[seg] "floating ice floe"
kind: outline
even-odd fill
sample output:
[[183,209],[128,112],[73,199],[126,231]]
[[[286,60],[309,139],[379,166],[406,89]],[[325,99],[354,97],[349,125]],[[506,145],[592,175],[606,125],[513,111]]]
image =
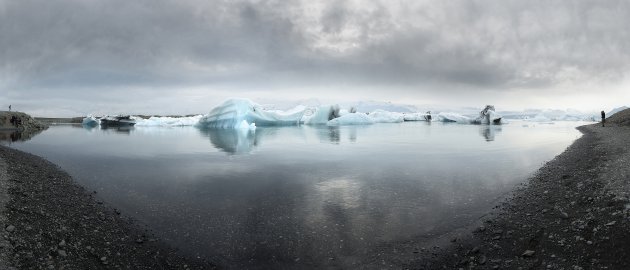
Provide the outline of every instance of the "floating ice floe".
[[211,110],[209,114],[205,115],[199,119],[197,126],[204,128],[254,128],[257,126],[278,126],[299,125],[305,110],[300,111],[284,112],[264,110],[262,106],[247,99],[230,99]]
[[101,127],[129,127],[133,126],[137,123],[136,120],[138,118],[128,115],[117,115],[109,116],[111,115],[107,115],[100,118],[100,123]]
[[404,121],[429,121],[429,123],[432,119],[431,112],[429,111],[425,113],[414,112],[416,113],[404,113],[403,115]]
[[153,116],[147,119],[136,119],[136,126],[147,126],[145,127],[156,126],[168,127],[177,126],[193,126],[197,124],[202,117],[202,115],[196,115],[198,116],[180,117],[159,117]]
[[493,105],[486,105],[486,107],[482,110],[477,118],[473,119],[472,123],[475,124],[501,124],[502,116],[495,112],[495,109]]
[[308,125],[322,125],[327,124],[331,120],[337,118],[341,116],[341,110],[338,105],[334,105],[330,106],[320,106],[315,108],[305,109],[305,112],[301,122]]
[[82,125],[88,127],[93,127],[98,126],[100,121],[93,116],[91,115],[87,115],[82,121]]
[[391,112],[379,109],[372,112],[368,115],[375,123],[397,123],[404,122],[404,115],[401,113],[395,112]]
[[445,112],[438,114],[438,121],[445,122],[452,122],[468,124],[502,124],[502,116],[495,112],[494,106],[488,104],[479,114],[479,116],[475,118],[471,118],[466,116],[455,113]]
[[531,118],[525,119],[526,121],[533,122],[552,122],[552,120],[551,119],[547,117],[542,114],[539,114]]
[[471,118],[464,116],[463,115],[451,112],[442,112],[438,114],[438,121],[443,122],[452,122],[463,123],[467,124],[471,123]]
[[[277,126],[298,125],[302,124],[309,125],[327,125],[331,126],[348,125],[367,125],[377,123],[400,123],[405,121],[407,116],[408,121],[431,121],[430,112],[424,113],[410,113],[406,114],[397,112],[391,112],[383,110],[376,110],[368,114],[357,112],[355,108],[345,109],[341,109],[338,105],[334,105],[311,107],[300,105],[288,111],[272,110],[266,110],[262,106],[247,99],[229,99],[222,104],[215,108],[208,114],[198,119],[196,126],[204,128],[215,128],[244,129],[265,126]],[[466,119],[470,124],[470,118]]]
[[327,122],[327,125],[331,126],[354,125],[366,125],[373,124],[374,122],[373,118],[363,113],[348,113],[336,118],[335,118]]

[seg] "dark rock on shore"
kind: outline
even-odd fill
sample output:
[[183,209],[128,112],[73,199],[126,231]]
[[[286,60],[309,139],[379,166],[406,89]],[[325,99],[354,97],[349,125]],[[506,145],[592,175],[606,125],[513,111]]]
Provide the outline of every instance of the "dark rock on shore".
[[[0,129],[13,129],[20,132],[32,132],[46,130],[48,126],[36,120],[28,114],[22,112],[18,112],[0,111]],[[19,124],[11,123],[12,117],[19,122]]]
[[630,269],[630,177],[630,127],[616,124],[629,122],[630,117],[622,118],[622,114],[604,128],[597,124],[578,128],[584,135],[560,155],[540,169],[533,178],[521,186],[493,213],[483,221],[484,225],[470,234],[464,239],[447,247],[438,249],[429,256],[420,256],[408,264],[409,269],[616,269]]
[[630,126],[630,109],[627,109],[616,113],[612,116],[606,119],[606,121],[610,123],[614,123],[618,125],[626,126]]
[[48,125],[36,120],[29,115],[21,112],[0,111],[0,141],[11,141],[28,140],[48,128]]
[[[151,233],[119,215],[105,205],[99,204],[94,196],[75,183],[70,176],[51,163],[41,158],[5,147],[0,146],[0,166],[0,185],[0,223],[2,227],[0,238],[7,241],[0,241],[0,268],[5,269],[14,266],[21,269],[215,269],[212,263],[196,258],[185,258],[158,240],[138,243],[136,239],[155,238]],[[3,185],[5,193],[1,193]]]

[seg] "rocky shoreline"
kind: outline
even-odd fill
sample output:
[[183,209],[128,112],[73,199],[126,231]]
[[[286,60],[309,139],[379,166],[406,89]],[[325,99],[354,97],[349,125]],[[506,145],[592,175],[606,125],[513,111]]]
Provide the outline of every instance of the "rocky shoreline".
[[24,141],[30,139],[48,128],[48,125],[37,120],[25,113],[12,111],[0,111],[0,141]]
[[175,250],[165,245],[149,232],[125,218],[115,209],[111,209],[98,200],[97,194],[88,192],[74,182],[70,176],[55,165],[39,157],[12,149],[0,145],[0,233],[0,269],[113,269],[215,269],[213,264],[198,258],[184,258],[177,254]]
[[543,166],[528,182],[523,184],[504,202],[471,233],[458,238],[453,238],[448,246],[429,250],[423,250],[418,258],[411,261],[407,268],[414,269],[630,269],[630,151],[630,126],[608,124],[602,128],[600,124],[578,127],[584,135],[570,146],[565,152]]
[[[517,188],[509,198],[483,219],[474,232],[454,235],[447,245],[419,250],[409,250],[413,258],[403,268],[418,269],[630,269],[630,154],[630,127],[613,122],[605,127],[596,124],[578,128],[584,135],[573,143],[565,152],[543,166],[532,178]],[[212,263],[199,258],[184,258],[147,231],[98,200],[98,196],[83,189],[55,165],[39,157],[0,145],[0,252],[0,269],[216,269]]]

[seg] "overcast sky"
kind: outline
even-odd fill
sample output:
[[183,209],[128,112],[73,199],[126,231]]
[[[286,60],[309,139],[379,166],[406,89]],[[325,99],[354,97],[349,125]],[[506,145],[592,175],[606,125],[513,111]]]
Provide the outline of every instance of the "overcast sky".
[[607,109],[630,104],[630,0],[571,0],[422,1],[414,0],[352,1],[280,0],[276,1],[162,0],[0,0],[0,104],[41,116],[68,116],[92,113],[130,113],[169,114],[205,113],[228,97],[243,97],[266,103],[283,103],[310,98],[332,101],[379,100],[423,106],[427,104],[482,107],[492,103],[499,109],[549,108],[593,110]]

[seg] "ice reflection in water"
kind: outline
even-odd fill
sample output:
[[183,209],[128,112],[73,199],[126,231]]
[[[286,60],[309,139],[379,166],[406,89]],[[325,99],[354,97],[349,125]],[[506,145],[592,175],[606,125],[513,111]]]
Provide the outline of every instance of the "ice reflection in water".
[[213,146],[227,153],[237,154],[250,153],[258,144],[259,138],[261,137],[263,132],[256,133],[255,130],[247,129],[200,129],[201,134],[209,138]]
[[99,190],[98,195],[114,207],[151,227],[171,244],[188,254],[205,257],[228,268],[359,268],[380,266],[383,262],[400,266],[413,248],[428,243],[437,236],[469,224],[493,206],[495,200],[533,172],[544,162],[562,151],[578,134],[571,125],[551,125],[524,128],[520,123],[501,127],[415,123],[343,127],[311,126],[276,128],[258,128],[254,131],[216,130],[199,130],[195,128],[136,128],[128,133],[97,129],[88,130],[55,126],[28,142],[11,146],[44,156],[68,171],[89,190]]
[[479,127],[479,131],[480,135],[484,137],[486,141],[490,142],[495,140],[495,136],[502,131],[502,126],[498,125],[480,125]]

